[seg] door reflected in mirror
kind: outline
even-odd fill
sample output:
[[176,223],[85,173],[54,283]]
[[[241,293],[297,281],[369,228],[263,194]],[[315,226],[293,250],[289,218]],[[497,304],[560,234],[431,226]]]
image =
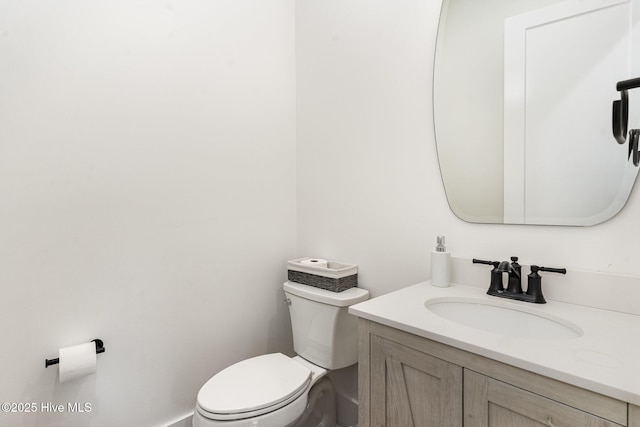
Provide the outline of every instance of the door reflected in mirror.
[[[438,158],[449,205],[457,216],[469,222],[492,223],[566,225],[586,226],[604,222],[624,208],[639,171],[628,158],[628,146],[619,144],[612,133],[612,102],[621,97],[616,88],[616,82],[640,76],[640,0],[443,0],[437,43],[434,76],[434,114]],[[629,128],[640,128],[640,89],[628,93]]]

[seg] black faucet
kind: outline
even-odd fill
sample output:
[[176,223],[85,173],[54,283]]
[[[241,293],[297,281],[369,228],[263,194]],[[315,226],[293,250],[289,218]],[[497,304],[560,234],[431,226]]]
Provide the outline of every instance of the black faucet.
[[508,281],[507,292],[518,294],[522,294],[521,266],[517,262],[519,257],[511,257],[511,263],[504,261],[500,262],[498,266],[497,271],[501,273],[508,273]]
[[[542,304],[547,303],[542,293],[541,282],[542,279],[538,272],[542,271],[566,274],[566,269],[562,268],[556,268],[542,267],[535,265],[531,265],[531,272],[528,276],[528,282],[526,294],[522,289],[522,278],[521,267],[518,263],[518,257],[511,257],[511,262],[507,261],[488,261],[476,259],[471,260],[474,263],[492,265],[490,285],[487,294],[498,297],[519,300],[529,302]],[[508,282],[507,289],[504,289],[503,280],[503,273],[508,273]]]

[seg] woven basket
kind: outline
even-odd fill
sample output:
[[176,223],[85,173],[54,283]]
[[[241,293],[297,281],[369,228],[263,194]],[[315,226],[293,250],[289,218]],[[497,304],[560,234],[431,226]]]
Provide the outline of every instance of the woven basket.
[[357,287],[357,266],[353,265],[334,262],[328,262],[327,266],[316,266],[308,264],[303,264],[302,261],[310,260],[312,258],[303,258],[288,262],[288,280],[294,282],[327,290],[334,292],[340,292],[353,287]]

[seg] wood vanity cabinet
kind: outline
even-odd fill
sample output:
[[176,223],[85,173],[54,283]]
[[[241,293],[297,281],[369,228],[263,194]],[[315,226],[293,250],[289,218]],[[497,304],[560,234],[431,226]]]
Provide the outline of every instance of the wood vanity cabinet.
[[543,426],[566,427],[612,427],[619,426],[640,427],[640,408],[621,401],[508,365],[364,319],[359,319],[359,426],[370,427],[535,427]]

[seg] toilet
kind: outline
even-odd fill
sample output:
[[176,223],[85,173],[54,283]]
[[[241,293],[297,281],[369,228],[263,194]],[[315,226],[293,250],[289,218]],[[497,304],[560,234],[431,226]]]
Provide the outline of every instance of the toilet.
[[243,360],[224,369],[212,377],[199,391],[193,419],[193,427],[318,427],[335,426],[335,393],[331,381],[324,376],[330,371],[346,367],[357,363],[357,318],[347,313],[349,306],[368,299],[368,291],[355,287],[339,292],[335,292],[292,282],[285,282],[283,287],[291,318],[295,358],[279,353],[267,354]]

